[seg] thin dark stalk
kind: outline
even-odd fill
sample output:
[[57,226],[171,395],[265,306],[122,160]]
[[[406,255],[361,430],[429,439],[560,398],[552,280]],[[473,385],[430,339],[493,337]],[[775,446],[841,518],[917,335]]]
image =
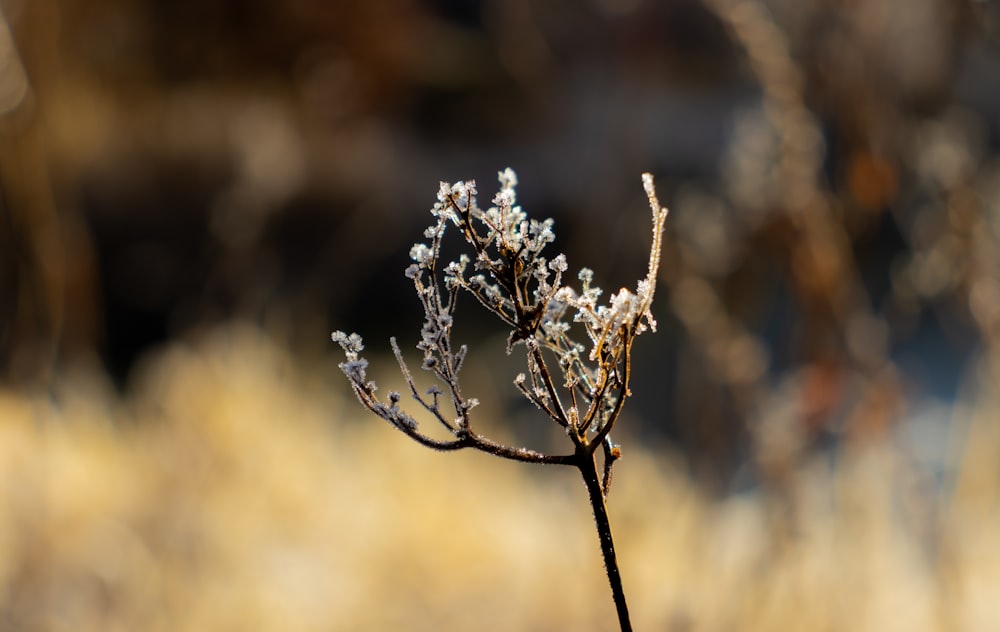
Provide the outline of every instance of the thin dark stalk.
[[586,485],[599,537],[606,572],[612,591],[620,626],[622,632],[631,632],[632,628],[621,577],[618,565],[604,491],[599,477],[597,465],[594,454],[585,450],[578,450],[577,455],[578,459],[577,464]]
[[556,465],[568,465],[574,463],[575,455],[553,455],[542,453],[526,448],[517,448],[498,443],[481,435],[475,434],[469,434],[466,442],[466,446],[503,458],[521,462]]

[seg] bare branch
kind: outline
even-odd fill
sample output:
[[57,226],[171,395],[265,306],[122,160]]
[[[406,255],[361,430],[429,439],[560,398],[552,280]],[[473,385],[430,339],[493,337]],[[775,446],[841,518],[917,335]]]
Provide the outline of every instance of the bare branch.
[[626,398],[631,394],[629,390],[632,334],[628,329],[623,327],[621,332],[622,340],[622,349],[624,356],[621,365],[623,372],[621,382],[618,389],[618,395],[613,409],[593,440],[591,448],[593,451],[598,444],[602,443],[613,428],[620,414]]
[[430,393],[433,397],[433,404],[428,404],[423,398],[418,391],[411,373],[408,368],[403,357],[395,337],[391,337],[390,342],[393,352],[411,392],[412,397],[424,408],[429,412],[446,428],[453,433],[458,429],[441,414],[437,395],[440,393],[440,389]]

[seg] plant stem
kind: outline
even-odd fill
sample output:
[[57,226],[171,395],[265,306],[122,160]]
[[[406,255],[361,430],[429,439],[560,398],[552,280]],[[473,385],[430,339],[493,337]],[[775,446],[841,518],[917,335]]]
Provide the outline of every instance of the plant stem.
[[578,459],[577,464],[586,485],[599,537],[606,573],[610,583],[617,613],[622,632],[631,632],[632,628],[616,555],[608,512],[599,476],[595,455],[585,449],[578,449]]

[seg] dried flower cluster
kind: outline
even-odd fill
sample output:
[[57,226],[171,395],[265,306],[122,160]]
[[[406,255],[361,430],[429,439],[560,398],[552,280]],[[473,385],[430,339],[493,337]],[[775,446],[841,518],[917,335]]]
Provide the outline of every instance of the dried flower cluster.
[[[441,183],[432,214],[437,220],[423,233],[428,242],[415,244],[409,252],[413,262],[404,272],[413,282],[426,316],[417,348],[423,352],[422,368],[434,374],[446,391],[436,384],[423,393],[419,392],[394,337],[390,343],[414,399],[446,429],[451,437],[442,441],[421,431],[415,419],[400,407],[400,392],[388,392],[388,402],[377,398],[375,383],[367,379],[362,337],[338,331],[331,336],[344,350],[348,359],[340,365],[363,405],[421,444],[440,450],[472,448],[517,461],[573,465],[582,471],[594,508],[606,563],[624,629],[627,623],[604,501],[610,485],[612,465],[622,453],[609,437],[629,391],[630,351],[634,337],[656,326],[650,310],[656,284],[667,209],[659,205],[650,174],[642,174],[652,213],[653,235],[646,278],[639,281],[635,292],[622,288],[604,305],[598,303],[602,290],[592,285],[593,272],[585,267],[579,271],[580,291],[564,283],[568,265],[565,255],[544,256],[545,247],[554,240],[553,220],[530,220],[515,200],[516,174],[509,168],[499,174],[500,189],[486,211],[477,207],[475,182]],[[510,327],[506,352],[523,345],[528,371],[517,375],[513,383],[524,396],[563,428],[574,446],[573,453],[554,455],[502,444],[472,430],[469,413],[479,401],[464,395],[458,378],[468,347],[453,345],[452,332],[458,296],[465,291]],[[441,260],[442,241],[450,225],[458,230],[472,251],[445,265]],[[603,451],[603,476],[598,481],[595,454],[599,446]],[[581,330],[586,331],[586,343],[572,337]],[[441,406],[444,399],[450,400],[450,408]]]

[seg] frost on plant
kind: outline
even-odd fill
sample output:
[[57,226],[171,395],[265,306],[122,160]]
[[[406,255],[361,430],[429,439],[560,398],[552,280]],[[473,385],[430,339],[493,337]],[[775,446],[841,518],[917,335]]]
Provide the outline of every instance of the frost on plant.
[[[389,391],[387,401],[378,398],[374,381],[368,381],[361,337],[334,331],[332,337],[345,351],[346,359],[340,366],[363,405],[417,442],[439,450],[471,448],[518,461],[570,465],[579,468],[587,490],[622,631],[632,629],[616,557],[606,503],[613,465],[622,453],[609,436],[629,393],[631,346],[636,336],[656,326],[650,310],[656,285],[667,208],[659,206],[650,174],[641,176],[652,212],[652,238],[647,273],[633,291],[623,288],[611,294],[606,305],[600,302],[602,291],[593,285],[593,271],[580,268],[577,288],[565,278],[570,266],[562,253],[546,258],[545,249],[554,239],[552,220],[531,220],[516,202],[516,174],[509,168],[499,174],[500,188],[485,211],[477,205],[475,182],[441,183],[432,212],[435,220],[409,252],[413,262],[404,272],[414,285],[425,316],[417,348],[423,353],[422,368],[437,377],[437,384],[420,393],[394,337],[389,341],[413,398],[447,430],[447,439],[436,439],[419,428],[416,420],[400,407],[401,393]],[[500,443],[474,431],[469,414],[479,401],[462,393],[459,375],[468,348],[452,344],[452,330],[459,294],[470,295],[510,328],[506,351],[524,350],[527,370],[513,378],[517,390],[565,431],[574,449],[564,454],[548,454]],[[448,228],[456,230],[468,246],[467,252],[447,264],[441,260],[442,241]],[[601,448],[604,474],[599,476],[596,453]]]
[[[441,440],[424,433],[413,418],[399,407],[400,394],[388,393],[388,401],[379,400],[374,382],[367,380],[360,336],[336,331],[332,337],[344,350],[348,359],[340,365],[363,405],[420,443],[441,450],[473,448],[518,461],[574,464],[577,453],[591,454],[603,445],[605,461],[603,486],[606,494],[611,465],[620,453],[609,437],[628,393],[630,349],[635,337],[656,325],[650,311],[658,273],[666,210],[659,205],[650,174],[641,176],[652,212],[652,237],[647,274],[632,290],[621,288],[601,304],[602,290],[592,284],[593,271],[583,267],[575,278],[567,279],[569,265],[564,254],[546,255],[546,248],[554,239],[552,220],[531,220],[516,202],[516,174],[509,168],[499,173],[500,188],[487,209],[478,207],[475,182],[441,183],[431,214],[436,219],[410,251],[413,262],[404,272],[412,281],[425,315],[418,348],[423,354],[422,368],[434,374],[441,385],[420,393],[395,339],[390,341],[413,398],[447,430],[451,437]],[[465,292],[509,326],[508,353],[523,347],[527,369],[513,380],[519,392],[565,430],[574,445],[573,454],[551,455],[495,442],[473,430],[469,414],[478,401],[463,394],[458,377],[467,351],[465,344],[455,347],[451,335],[458,295]],[[450,263],[441,260],[442,242],[449,228],[459,232],[469,250]]]

